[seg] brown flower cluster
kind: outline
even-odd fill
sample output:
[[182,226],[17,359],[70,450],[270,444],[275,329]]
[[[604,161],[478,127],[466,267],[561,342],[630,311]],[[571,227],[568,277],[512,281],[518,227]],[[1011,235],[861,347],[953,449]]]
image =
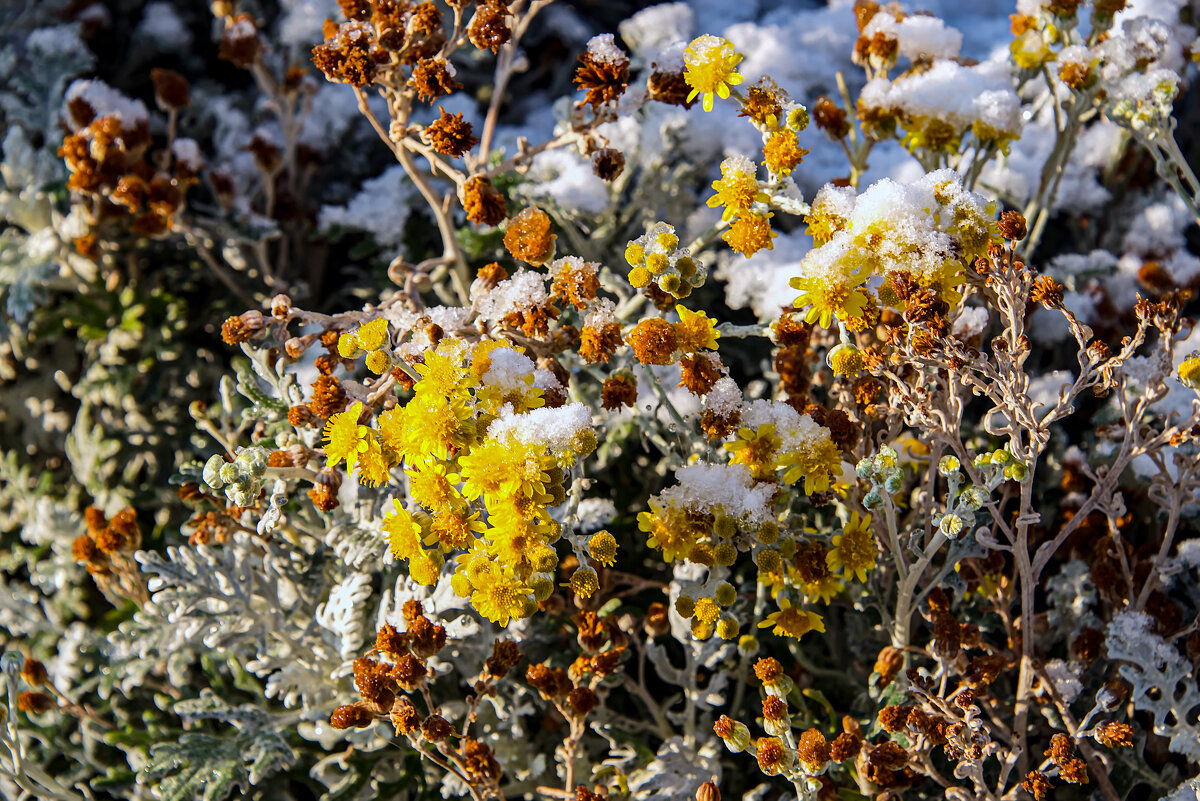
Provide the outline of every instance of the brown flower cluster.
[[[58,151],[71,174],[67,184],[71,190],[95,198],[99,219],[121,219],[132,234],[151,237],[160,236],[169,230],[177,213],[182,209],[186,190],[197,182],[196,165],[174,160],[170,170],[157,169],[148,157],[152,143],[147,120],[134,114],[99,114],[83,93],[67,101],[67,121],[74,131],[66,136]],[[176,82],[160,75],[156,85],[171,96],[166,99],[173,103],[187,102],[186,81],[182,92]]]
[[331,724],[336,728],[368,727],[375,719],[389,718],[399,735],[407,737],[415,743],[425,740],[435,742],[445,739],[449,732],[448,725],[437,708],[431,708],[425,718],[421,717],[407,694],[413,694],[425,703],[428,698],[426,683],[430,674],[427,660],[441,651],[446,643],[446,628],[427,619],[420,601],[410,600],[403,605],[402,612],[407,628],[402,633],[387,623],[378,630],[374,647],[367,655],[356,659],[353,666],[354,684],[360,698],[358,702],[338,707],[331,715]]

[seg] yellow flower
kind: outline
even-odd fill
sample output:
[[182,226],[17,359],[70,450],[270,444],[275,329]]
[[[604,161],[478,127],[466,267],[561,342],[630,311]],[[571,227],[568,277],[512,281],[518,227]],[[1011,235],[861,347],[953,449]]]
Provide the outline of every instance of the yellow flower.
[[471,382],[472,386],[479,382],[491,367],[491,361],[490,354],[495,350],[503,348],[510,348],[520,353],[524,353],[524,348],[510,344],[502,340],[484,340],[476,344],[473,350],[470,368]]
[[414,369],[421,377],[415,388],[416,393],[439,398],[449,398],[455,395],[461,395],[463,390],[474,385],[471,374],[462,365],[462,345],[450,338],[445,338],[436,350],[426,351],[423,363],[414,365]]
[[696,600],[693,617],[705,624],[714,624],[720,615],[720,608],[716,600],[710,597],[702,597]]
[[770,171],[778,175],[789,175],[802,161],[804,156],[808,154],[809,150],[798,145],[798,140],[794,132],[787,129],[782,129],[772,133],[763,149],[764,157],[764,162]]
[[658,500],[650,499],[650,512],[640,512],[637,517],[639,530],[648,534],[648,545],[661,550],[665,561],[669,563],[686,554],[696,542],[698,533],[694,524],[689,521],[685,512],[673,505],[663,506]]
[[675,309],[681,319],[673,325],[677,346],[682,352],[697,352],[703,349],[716,350],[718,346],[719,333],[713,320],[707,317],[703,311],[694,312],[680,305],[676,305]]
[[393,410],[380,420],[385,442],[403,454],[411,465],[429,458],[444,459],[451,454],[467,447],[474,441],[476,430],[474,412],[461,397],[429,394],[420,394],[409,402],[400,413]]
[[340,356],[348,359],[357,357],[361,352],[357,337],[353,333],[345,332],[339,335],[337,343],[337,351]]
[[809,307],[804,319],[808,323],[818,323],[821,327],[830,328],[835,317],[840,320],[861,315],[867,302],[867,296],[858,288],[870,274],[869,265],[861,265],[848,274],[832,276],[793,277],[789,283],[792,288],[802,290],[793,305],[797,308]]
[[492,495],[498,494],[537,499],[546,495],[551,478],[549,471],[554,468],[553,458],[545,453],[543,447],[512,441],[501,442],[494,439],[488,439],[459,458],[459,468],[463,481],[462,493],[468,498],[475,499],[485,494]]
[[782,442],[781,438],[776,435],[776,425],[769,423],[759,425],[757,431],[748,427],[739,428],[736,440],[725,444],[724,449],[732,453],[730,463],[746,465],[750,470],[752,478],[759,481],[766,480],[773,474],[777,466],[776,454]]
[[827,555],[827,565],[832,572],[843,570],[847,579],[853,576],[860,582],[865,582],[867,572],[876,566],[877,546],[876,541],[870,530],[872,517],[870,513],[861,519],[858,512],[854,512],[850,520],[843,529],[843,533],[832,538],[833,547]]
[[730,96],[730,87],[743,83],[743,77],[734,70],[744,57],[735,51],[732,43],[725,39],[706,34],[693,40],[685,50],[684,60],[685,66],[684,80],[691,89],[686,101],[691,102],[699,95],[703,95],[703,107],[705,111],[712,111],[715,95],[724,99]]
[[829,604],[832,598],[838,594],[844,587],[842,580],[833,575],[828,575],[822,578],[812,581],[797,583],[809,600],[819,600],[825,604]]
[[462,480],[457,473],[450,472],[447,462],[420,463],[412,469],[405,471],[409,477],[409,496],[422,506],[432,511],[447,509],[460,509],[465,505],[465,501],[455,486]]
[[371,487],[375,487],[385,483],[389,480],[391,463],[382,450],[378,437],[370,429],[371,435],[364,440],[365,449],[359,451],[356,465],[359,480],[361,484]]
[[388,339],[388,324],[385,318],[377,318],[359,327],[355,335],[358,346],[367,351],[373,351],[382,347]]
[[1047,45],[1041,32],[1036,30],[1027,30],[1017,37],[1010,44],[1010,50],[1013,62],[1022,69],[1031,70],[1039,69],[1045,63],[1054,60],[1055,54]]
[[1177,374],[1180,381],[1190,388],[1195,389],[1200,389],[1200,355],[1192,355],[1179,364],[1177,370]]
[[532,598],[532,589],[519,582],[514,575],[506,571],[495,571],[486,586],[477,587],[471,598],[473,606],[484,617],[502,627],[506,627],[512,618],[523,617],[533,603]]
[[616,540],[609,531],[603,530],[598,532],[591,537],[588,543],[588,552],[592,559],[604,566],[609,567],[615,564],[618,547]]
[[835,375],[853,377],[857,375],[864,367],[864,362],[862,354],[854,345],[847,343],[842,343],[830,350],[828,357],[828,362]]
[[770,228],[769,218],[774,217],[773,213],[759,214],[752,212],[748,212],[737,219],[728,231],[723,234],[722,239],[734,250],[749,258],[762,249],[773,250],[773,239],[779,235]]
[[434,514],[430,525],[429,532],[423,540],[426,545],[438,545],[445,552],[457,550],[470,550],[477,540],[477,535],[484,533],[485,525],[479,519],[479,512],[468,515],[452,511],[441,511]]
[[399,499],[393,499],[394,510],[384,517],[383,530],[387,534],[390,549],[393,555],[398,559],[408,560],[420,550],[421,532],[419,527],[411,514],[404,507]]
[[345,460],[349,469],[353,468],[362,452],[368,449],[368,440],[375,435],[370,427],[358,424],[364,407],[363,402],[356,402],[348,410],[332,415],[327,422],[323,432],[325,443],[324,448],[327,458],[327,467],[332,467]]
[[432,586],[436,584],[439,578],[444,561],[440,552],[419,550],[409,561],[409,575],[419,584],[426,586]]
[[841,472],[841,452],[837,445],[830,440],[828,430],[823,428],[823,433],[814,437],[796,449],[785,453],[779,459],[780,466],[786,468],[781,480],[786,484],[791,484],[804,477],[804,492],[809,495],[815,492],[823,492],[829,489],[834,475]]
[[570,589],[584,599],[590,598],[599,588],[598,581],[598,575],[594,569],[586,566],[581,566],[575,570],[570,579],[569,584]]
[[707,204],[711,209],[724,204],[723,220],[728,220],[739,214],[749,211],[755,201],[768,202],[770,197],[759,189],[756,176],[757,166],[745,156],[735,156],[724,160],[721,165],[722,178],[714,181],[712,185],[717,194],[707,200]]
[[780,636],[788,636],[799,640],[810,631],[825,632],[823,618],[818,614],[792,606],[789,600],[785,597],[780,597],[779,602],[780,609],[769,616],[758,624],[759,628],[774,627],[773,633]]

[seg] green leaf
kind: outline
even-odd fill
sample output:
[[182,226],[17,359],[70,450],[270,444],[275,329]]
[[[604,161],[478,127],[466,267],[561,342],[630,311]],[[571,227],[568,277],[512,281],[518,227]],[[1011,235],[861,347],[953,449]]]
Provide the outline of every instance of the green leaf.
[[293,751],[278,731],[259,730],[232,737],[224,737],[201,733],[187,733],[180,736],[178,742],[160,744],[151,748],[149,761],[139,776],[140,781],[151,786],[156,796],[163,801],[191,801],[198,798],[208,801],[222,801],[236,790],[242,796],[253,785],[291,765],[295,759]]

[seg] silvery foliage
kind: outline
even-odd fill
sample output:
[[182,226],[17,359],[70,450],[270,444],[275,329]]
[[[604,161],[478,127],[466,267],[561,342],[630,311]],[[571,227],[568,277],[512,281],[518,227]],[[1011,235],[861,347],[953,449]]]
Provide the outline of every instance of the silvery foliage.
[[1130,699],[1136,709],[1153,715],[1155,733],[1169,740],[1168,746],[1171,751],[1185,756],[1194,762],[1200,760],[1200,729],[1189,722],[1200,705],[1200,691],[1197,687],[1192,666],[1171,644],[1152,632],[1153,619],[1145,613],[1127,610],[1116,614],[1106,629],[1106,647],[1110,658],[1124,662],[1119,669],[1122,676],[1132,684]]
[[[86,232],[77,213],[62,214],[51,190],[65,179],[65,167],[56,153],[58,112],[64,88],[72,77],[91,68],[93,59],[73,24],[34,29],[23,39],[13,37],[0,47],[0,120],[7,131],[0,146],[0,219],[4,223],[0,239],[0,291],[5,297],[5,311],[18,322],[25,322],[42,299],[42,287],[66,275],[91,276],[95,267],[73,251],[73,238]],[[16,3],[0,12],[0,25],[18,23]]]

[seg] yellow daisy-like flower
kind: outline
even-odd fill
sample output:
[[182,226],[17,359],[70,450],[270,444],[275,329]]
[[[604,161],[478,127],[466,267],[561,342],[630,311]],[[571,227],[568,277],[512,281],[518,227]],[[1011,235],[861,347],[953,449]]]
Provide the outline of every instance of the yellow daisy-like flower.
[[784,484],[791,484],[804,477],[804,490],[807,495],[828,490],[832,482],[833,476],[841,472],[841,451],[825,431],[824,436],[815,439],[794,450],[784,453],[779,459],[780,466],[785,468],[782,480]]
[[722,178],[713,182],[712,187],[717,193],[706,201],[710,209],[723,205],[725,208],[722,215],[722,220],[728,220],[739,214],[749,211],[754,202],[769,202],[769,196],[759,188],[756,176],[757,166],[745,156],[735,156],[724,160],[721,165]]
[[360,327],[355,334],[358,346],[367,351],[374,351],[381,347],[388,341],[388,324],[385,318],[377,318]]
[[730,87],[741,84],[744,78],[734,70],[744,57],[735,51],[732,43],[723,38],[705,34],[691,41],[685,50],[684,59],[685,66],[684,79],[691,90],[687,98],[688,103],[702,94],[704,111],[712,111],[715,95],[725,99],[730,96]]
[[638,513],[637,519],[639,530],[648,535],[647,544],[662,551],[664,561],[669,563],[687,554],[697,540],[698,533],[693,525],[688,521],[686,513],[672,505],[664,506],[652,498],[650,504],[651,511]]
[[707,317],[703,311],[694,312],[680,305],[676,305],[675,309],[681,319],[673,325],[677,346],[684,353],[697,352],[703,349],[717,350],[720,334],[716,329],[715,321]]
[[484,617],[502,627],[507,627],[511,619],[522,617],[532,600],[532,589],[518,581],[515,576],[506,571],[496,571],[486,586],[477,588],[471,598],[473,606]]
[[749,258],[762,249],[773,250],[773,239],[779,235],[770,228],[769,218],[774,217],[773,213],[759,214],[752,212],[748,212],[737,219],[730,228],[721,238],[734,250]]
[[544,453],[543,447],[511,441],[500,442],[494,439],[488,439],[458,459],[460,471],[463,480],[462,493],[471,500],[484,495],[509,495],[517,497],[538,498],[545,495],[551,479],[548,471],[554,468],[553,458]]
[[327,467],[332,467],[345,460],[349,469],[353,468],[361,454],[367,450],[368,440],[375,434],[370,427],[358,424],[364,407],[363,402],[356,402],[348,410],[332,415],[327,422],[323,432],[324,448],[327,458]]
[[730,463],[746,465],[750,470],[752,478],[760,481],[768,479],[774,472],[777,466],[776,454],[782,442],[781,438],[776,435],[776,425],[769,423],[758,425],[757,430],[746,427],[738,428],[737,439],[724,445],[724,449],[732,453]]
[[359,482],[367,487],[376,487],[389,481],[391,463],[382,449],[378,438],[372,430],[368,429],[372,434],[362,441],[366,447],[359,451],[356,465]]
[[419,584],[426,586],[433,586],[437,584],[444,561],[439,551],[429,551],[419,550],[409,561],[409,575]]
[[809,307],[804,318],[807,323],[816,323],[825,328],[830,328],[834,319],[844,319],[861,315],[867,302],[867,296],[858,287],[869,277],[870,269],[868,265],[861,265],[848,274],[834,278],[825,276],[803,277],[793,277],[789,283],[792,288],[802,290],[793,305],[797,308]]
[[473,379],[472,384],[477,384],[491,367],[491,360],[490,355],[492,351],[503,348],[510,348],[520,353],[524,353],[524,348],[506,342],[502,340],[484,340],[476,344],[473,350],[470,368],[470,373]]
[[1180,381],[1190,388],[1195,389],[1200,389],[1200,355],[1193,355],[1178,364],[1177,375]]
[[424,539],[424,544],[428,546],[436,544],[445,552],[457,550],[470,550],[478,538],[485,530],[485,524],[479,520],[479,512],[468,515],[450,511],[440,511],[433,516],[428,533]]
[[824,633],[825,629],[822,617],[815,613],[793,606],[786,597],[780,597],[779,602],[780,609],[758,623],[758,628],[766,628],[773,627],[773,633],[779,636],[785,636],[792,637],[798,640],[811,631]]
[[844,585],[841,579],[833,575],[829,575],[817,580],[797,583],[809,600],[819,600],[826,605],[843,589]]
[[827,555],[827,565],[832,572],[843,570],[847,579],[854,577],[860,582],[865,582],[867,572],[876,566],[877,550],[877,543],[870,529],[872,516],[869,514],[861,518],[858,512],[854,512],[850,520],[843,529],[843,533],[832,538],[833,547]]
[[802,161],[809,152],[807,148],[800,147],[795,133],[787,129],[782,129],[772,133],[763,149],[765,163],[769,170],[777,175],[789,175]]
[[420,550],[422,534],[419,526],[411,514],[404,507],[399,499],[393,499],[394,510],[384,517],[383,529],[387,536],[391,552],[397,559],[408,560]]
[[410,470],[405,471],[409,477],[409,496],[420,505],[432,511],[442,509],[461,509],[465,504],[465,500],[455,486],[461,482],[460,475],[450,471],[447,462],[422,463]]
[[[403,429],[398,431],[389,430],[388,442],[397,441],[400,445],[399,449],[411,464],[431,458],[444,459],[452,453],[469,446],[476,434],[476,423],[473,411],[461,397],[426,394],[421,394],[408,403],[401,418],[404,424]],[[396,424],[389,419],[389,428]]]
[[448,337],[444,342],[449,344],[439,346],[436,350],[427,351],[424,356],[424,362],[414,365],[414,369],[421,377],[415,388],[416,393],[442,398],[446,398],[462,394],[464,390],[474,385],[473,376],[462,364],[462,349]]

